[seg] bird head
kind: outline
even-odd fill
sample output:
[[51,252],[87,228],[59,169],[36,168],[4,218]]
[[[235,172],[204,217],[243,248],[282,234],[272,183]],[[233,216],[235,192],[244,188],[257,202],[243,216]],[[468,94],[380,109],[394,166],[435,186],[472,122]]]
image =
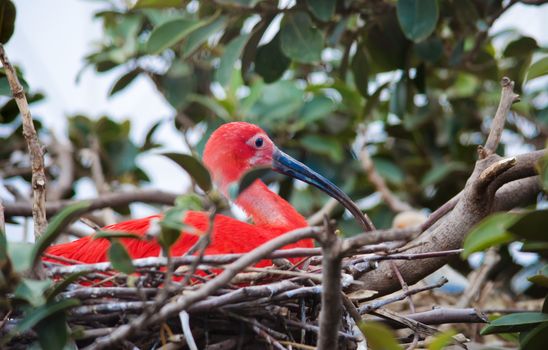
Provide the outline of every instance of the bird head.
[[275,171],[300,180],[316,187],[339,201],[343,206],[349,210],[364,227],[368,228],[369,224],[356,204],[341,190],[330,181],[307,166],[279,150],[263,129],[253,124],[242,122],[225,123],[212,133],[205,147],[203,160],[212,175],[214,181],[221,189],[226,194],[230,185],[239,180],[248,171],[257,167],[269,167]]

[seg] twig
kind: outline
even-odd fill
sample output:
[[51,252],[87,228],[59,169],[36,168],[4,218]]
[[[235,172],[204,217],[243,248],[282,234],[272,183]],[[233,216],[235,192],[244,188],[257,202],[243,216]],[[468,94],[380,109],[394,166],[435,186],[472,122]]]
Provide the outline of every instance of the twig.
[[319,320],[320,331],[317,346],[319,350],[338,349],[338,341],[337,332],[339,329],[342,310],[341,301],[341,279],[342,257],[341,252],[342,242],[330,225],[326,216],[324,220],[325,231],[319,236],[319,240],[322,247],[323,254],[322,267],[322,286],[323,290],[322,294],[321,303],[320,322]]
[[513,90],[514,86],[514,82],[507,77],[503,77],[501,81],[502,93],[498,107],[494,118],[493,119],[490,132],[482,152],[480,152],[480,158],[483,159],[490,155],[495,153],[499,143],[508,113],[513,103],[517,102],[519,99],[519,95],[515,94]]
[[468,276],[468,279],[472,281],[467,289],[456,304],[456,307],[461,308],[465,307],[470,305],[472,300],[476,297],[479,291],[484,284],[490,272],[500,259],[500,257],[497,252],[494,248],[490,248],[485,254],[483,262],[480,268],[472,272],[473,276]]
[[33,197],[32,214],[34,222],[34,233],[36,239],[45,231],[47,226],[46,209],[46,185],[47,181],[44,169],[44,163],[43,150],[38,138],[23,87],[20,83],[14,68],[9,61],[3,46],[0,43],[0,60],[4,68],[14,98],[22,116],[23,134],[27,144],[31,162],[32,172],[32,183]]
[[49,190],[48,193],[48,201],[62,199],[65,194],[72,188],[74,177],[74,165],[72,157],[73,148],[71,143],[63,144],[52,134],[52,140],[51,144],[54,152],[56,154],[55,163],[58,167],[58,172],[59,174],[57,180]]
[[456,309],[450,308],[437,308],[432,310],[428,311],[405,315],[405,317],[429,325],[435,325],[453,323],[487,323],[488,320],[484,313],[473,308]]
[[[157,190],[135,190],[130,192],[121,192],[105,194],[89,200],[92,203],[87,212],[108,207],[113,207],[139,202],[169,205],[173,205],[178,194]],[[5,203],[5,214],[7,217],[16,216],[32,216],[32,212],[28,203],[23,203],[17,202],[15,203]],[[46,207],[46,212],[47,216],[52,216],[67,206],[80,201],[59,201],[57,202],[49,202]]]
[[367,140],[365,140],[366,131],[367,131],[366,127],[360,127],[358,132],[363,139],[363,145],[360,150],[359,155],[362,165],[367,175],[369,180],[380,194],[383,201],[392,211],[397,212],[412,211],[413,207],[407,203],[401,200],[396,196],[391,191],[384,180],[377,171],[367,148]]
[[420,232],[420,228],[413,228],[397,229],[379,230],[363,233],[344,240],[341,250],[341,254],[347,254],[365,245],[381,242],[394,241],[409,240],[416,234]]
[[382,300],[376,301],[369,303],[363,305],[358,308],[359,313],[362,314],[370,312],[392,303],[403,300],[409,295],[416,294],[425,291],[441,287],[449,281],[445,278],[441,278],[436,284],[430,285],[424,287],[416,288],[411,288],[406,292],[400,293],[391,297]]
[[179,287],[182,288],[187,285],[191,278],[194,274],[198,266],[204,258],[205,250],[209,245],[211,241],[211,237],[213,230],[215,217],[217,213],[217,208],[213,207],[208,217],[208,227],[206,231],[199,239],[195,246],[190,248],[185,254],[186,257],[194,253],[194,248],[198,249],[198,256],[196,260],[191,264],[188,273],[182,282]]
[[308,218],[307,219],[308,225],[313,226],[321,224],[324,217],[325,215],[330,216],[331,212],[336,208],[339,203],[338,200],[334,199],[335,198],[330,198],[322,207],[321,209],[312,215]]
[[182,326],[183,334],[186,340],[186,342],[190,350],[197,350],[198,348],[195,342],[190,326],[190,319],[189,314],[185,311],[181,311],[179,314],[179,318]]
[[4,208],[1,197],[0,200],[0,231],[3,233],[5,233],[5,221],[4,212]]

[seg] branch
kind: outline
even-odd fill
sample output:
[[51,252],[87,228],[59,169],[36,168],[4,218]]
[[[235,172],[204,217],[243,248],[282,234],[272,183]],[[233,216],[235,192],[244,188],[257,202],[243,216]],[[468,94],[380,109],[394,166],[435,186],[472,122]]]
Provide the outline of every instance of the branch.
[[72,187],[74,180],[74,165],[72,156],[73,148],[70,143],[61,143],[52,133],[52,148],[56,155],[55,162],[59,169],[59,175],[55,184],[48,190],[48,200],[58,200],[62,199],[64,195],[68,193]]
[[43,150],[38,138],[33,122],[32,116],[28,104],[23,88],[19,81],[15,70],[9,61],[3,46],[0,43],[0,60],[4,68],[12,93],[22,117],[23,135],[27,143],[28,149],[30,156],[32,171],[32,183],[33,195],[32,214],[34,222],[34,233],[36,239],[45,231],[47,226],[46,209],[46,179],[44,167],[44,161]]
[[[505,177],[509,180],[528,175],[528,171],[512,170],[518,163],[518,158],[527,159],[529,164],[535,164],[532,160],[539,156],[538,152],[522,155],[516,158],[504,159],[494,153],[499,141],[506,116],[511,105],[516,98],[512,91],[513,84],[507,79],[503,79],[503,89],[500,105],[492,124],[493,128],[488,137],[485,148],[480,148],[480,158],[477,162],[464,190],[445,206],[446,215],[438,215],[436,224],[432,225],[435,221],[429,220],[430,227],[417,239],[409,243],[410,248],[406,253],[415,254],[446,250],[452,250],[461,248],[465,236],[474,225],[493,212],[495,208],[500,209],[504,206],[511,207],[525,199],[531,199],[532,191],[540,187],[532,180],[527,180],[527,188],[521,189],[526,195],[517,192],[513,198],[508,194],[508,188],[500,193],[492,194],[501,183]],[[382,295],[395,291],[400,287],[389,265],[381,262],[376,270],[365,273],[360,279],[363,283],[362,288],[377,291]],[[410,284],[415,283],[441,267],[450,260],[448,256],[440,258],[422,259],[414,264],[396,263],[405,281]],[[507,203],[500,203],[503,192]],[[357,288],[353,284],[349,289],[353,290]],[[449,209],[454,203],[454,209]],[[518,188],[514,185],[512,189]]]
[[519,101],[519,95],[515,94],[513,90],[514,86],[514,82],[504,76],[501,81],[502,89],[502,93],[498,107],[495,116],[492,121],[491,130],[483,150],[484,150],[483,158],[495,153],[501,138],[502,131],[503,131],[507,116],[513,103]]
[[376,169],[368,151],[365,137],[366,133],[366,129],[364,126],[359,132],[364,140],[359,156],[363,167],[367,175],[369,180],[381,195],[381,197],[391,210],[395,212],[404,212],[413,210],[413,207],[407,203],[401,200],[391,192],[384,179],[379,174]]
[[[435,325],[451,323],[487,323],[488,321],[487,317],[482,312],[472,308],[457,309],[445,308],[437,308],[433,310],[405,315],[405,317],[428,325]],[[396,328],[402,328],[403,326],[397,323],[390,323]]]
[[[154,204],[173,205],[178,195],[173,193],[157,190],[138,190],[130,192],[118,192],[106,194],[90,200],[91,206],[87,209],[90,211],[110,207],[125,205],[135,202],[141,202]],[[17,203],[5,203],[5,214],[7,217],[18,216],[31,216],[32,212],[28,203],[15,202]],[[54,215],[65,207],[80,201],[59,201],[57,202],[49,202],[46,207],[46,213],[49,218]]]
[[342,242],[328,222],[327,216],[324,220],[325,231],[319,235],[319,238],[323,253],[322,266],[322,292],[320,318],[319,324],[320,330],[317,346],[318,350],[338,349],[338,338],[337,333],[340,327],[340,321],[342,312],[341,297],[341,268],[342,258],[341,249]]

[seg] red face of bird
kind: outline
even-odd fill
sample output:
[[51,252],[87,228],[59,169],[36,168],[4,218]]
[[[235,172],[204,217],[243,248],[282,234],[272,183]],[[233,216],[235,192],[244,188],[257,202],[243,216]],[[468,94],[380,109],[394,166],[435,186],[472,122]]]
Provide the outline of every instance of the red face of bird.
[[336,199],[353,214],[358,221],[368,230],[369,224],[356,204],[340,189],[324,177],[298,161],[279,150],[262,129],[255,125],[243,122],[234,122],[222,125],[212,134],[205,147],[203,159],[217,185],[226,194],[230,185],[238,180],[248,171],[255,167],[267,166],[278,172],[305,182],[314,186]]

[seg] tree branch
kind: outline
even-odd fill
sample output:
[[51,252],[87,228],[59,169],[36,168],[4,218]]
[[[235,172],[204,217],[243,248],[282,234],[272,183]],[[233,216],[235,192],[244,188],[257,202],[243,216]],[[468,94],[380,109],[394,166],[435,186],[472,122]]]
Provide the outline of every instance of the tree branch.
[[[130,192],[118,192],[106,194],[90,200],[91,205],[87,211],[91,211],[108,207],[112,207],[124,205],[135,202],[139,202],[168,205],[173,205],[178,195],[173,193],[157,190],[137,190]],[[32,212],[28,203],[23,203],[17,202],[15,203],[5,203],[5,214],[7,217],[18,216],[31,216]],[[60,201],[56,202],[49,202],[46,207],[46,213],[49,218],[54,215],[65,207],[80,201]]]
[[38,138],[33,121],[24,90],[20,83],[15,70],[9,61],[3,46],[0,43],[0,60],[4,68],[12,93],[22,117],[23,135],[27,143],[28,149],[30,156],[32,171],[32,185],[33,195],[32,214],[34,222],[34,233],[36,239],[45,231],[47,226],[46,209],[46,186],[47,180],[45,175],[44,164],[43,150]]
[[495,153],[499,143],[506,120],[508,114],[513,103],[519,101],[519,95],[515,94],[513,90],[514,86],[514,82],[507,77],[503,77],[501,81],[502,89],[502,93],[498,107],[494,118],[493,119],[490,132],[482,153],[480,156],[483,159],[490,155]]
[[317,347],[320,350],[338,349],[338,340],[337,333],[340,327],[340,322],[342,310],[341,299],[341,265],[342,261],[341,246],[342,241],[336,234],[334,230],[329,223],[327,217],[324,217],[324,221],[325,231],[318,236],[322,247],[323,256],[322,263],[322,292],[320,318],[319,324],[320,330]]

